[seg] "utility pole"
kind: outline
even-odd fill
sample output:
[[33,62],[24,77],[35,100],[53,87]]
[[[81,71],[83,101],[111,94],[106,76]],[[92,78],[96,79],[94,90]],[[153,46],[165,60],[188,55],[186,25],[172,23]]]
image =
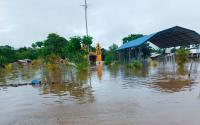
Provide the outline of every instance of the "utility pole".
[[[86,32],[86,36],[89,36],[88,31],[88,25],[87,12],[88,7],[87,0],[85,0],[85,4],[84,5],[80,5],[84,7],[85,13],[85,24]],[[88,58],[87,56],[88,64],[89,66],[90,64],[90,52],[89,45],[87,46],[88,54]],[[90,68],[88,65],[88,72],[90,84],[90,88],[91,86],[91,77],[90,72]]]
[[85,4],[84,5],[80,5],[84,7],[85,13],[85,20],[86,32],[86,36],[88,36],[88,25],[87,12],[88,7],[87,0],[85,0]]

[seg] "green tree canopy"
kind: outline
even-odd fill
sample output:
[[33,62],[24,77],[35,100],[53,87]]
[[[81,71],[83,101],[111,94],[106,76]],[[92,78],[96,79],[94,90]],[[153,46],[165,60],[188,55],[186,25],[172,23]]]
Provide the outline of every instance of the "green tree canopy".
[[[60,36],[54,33],[50,33],[52,34],[49,34],[47,38],[44,42],[44,45],[47,49],[48,53],[55,53],[55,54],[60,56],[61,55],[62,55],[63,48],[65,47],[68,41],[63,37]],[[40,41],[39,44],[40,46]]]
[[73,36],[75,37],[70,37],[68,47],[71,52],[79,51],[81,48],[81,44],[82,40],[81,37],[77,36]]
[[44,44],[42,41],[38,41],[35,43],[37,46],[37,47],[41,48]]
[[106,64],[111,64],[112,62],[116,62],[118,58],[117,55],[117,51],[116,51],[118,47],[119,46],[115,44],[111,44],[113,45],[109,46],[109,50],[106,52],[105,63]]
[[82,41],[83,45],[90,46],[91,46],[91,45],[93,41],[92,42],[93,38],[90,36],[83,36],[83,37]]
[[144,36],[142,35],[144,34],[132,34],[128,35],[128,36],[123,38],[122,41],[123,39],[123,44],[124,44],[133,40],[137,39]]
[[9,63],[13,62],[17,60],[26,59],[33,59],[42,58],[48,61],[47,59],[49,56],[50,55],[55,55],[55,56],[60,58],[67,59],[71,62],[75,63],[76,65],[81,67],[87,65],[87,57],[88,51],[82,46],[87,46],[90,48],[92,48],[92,46],[91,46],[93,38],[90,36],[84,36],[82,37],[78,36],[70,37],[69,40],[68,40],[63,37],[62,37],[55,33],[52,33],[47,36],[46,40],[38,41],[32,44],[32,48],[24,47],[22,47],[16,50],[13,48],[9,46],[0,46],[0,60],[1,66],[7,63]]
[[0,55],[4,57],[5,57],[8,62],[13,62],[15,60],[14,53],[15,55],[15,51],[13,47],[7,45],[5,46],[0,46]]
[[32,43],[32,48],[36,49],[35,48],[38,46],[34,43]]

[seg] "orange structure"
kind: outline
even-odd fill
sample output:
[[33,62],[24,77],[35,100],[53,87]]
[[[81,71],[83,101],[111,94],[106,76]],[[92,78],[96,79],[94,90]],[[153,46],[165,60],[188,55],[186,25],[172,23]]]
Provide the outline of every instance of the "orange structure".
[[102,64],[102,53],[101,48],[99,43],[97,43],[96,50],[96,56],[97,56],[96,60],[96,64]]
[[90,52],[90,60],[94,65],[94,63],[98,64],[102,64],[102,50],[100,49],[102,49],[99,43],[97,43],[96,50],[95,52]]

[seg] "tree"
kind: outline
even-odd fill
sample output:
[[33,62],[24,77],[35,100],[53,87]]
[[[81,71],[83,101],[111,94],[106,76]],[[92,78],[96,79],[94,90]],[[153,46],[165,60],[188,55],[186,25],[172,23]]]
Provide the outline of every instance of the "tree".
[[80,50],[81,48],[81,44],[82,40],[81,37],[76,36],[74,37],[70,37],[70,38],[69,42],[68,47],[71,52],[75,52]]
[[34,43],[32,43],[32,48],[36,49],[35,48],[38,46]]
[[69,41],[63,37],[59,36],[58,34],[52,33],[47,36],[46,40],[42,41],[38,41],[32,44],[32,48],[24,47],[22,47],[16,50],[13,48],[9,46],[0,46],[0,64],[1,66],[7,63],[10,63],[20,59],[36,59],[41,57],[48,61],[48,57],[52,55],[54,55],[60,59],[66,59],[66,58],[71,62],[75,63],[78,66],[76,67],[81,67],[81,69],[86,68],[84,67],[88,65],[86,56],[87,58],[88,51],[83,47],[86,46],[89,48],[92,48],[91,43],[92,45],[92,39],[94,39],[90,36],[85,36],[81,37],[79,36],[71,37],[70,36]]
[[[49,34],[47,38],[44,42],[44,46],[46,47],[49,54],[55,53],[56,55],[61,56],[62,54],[62,52],[68,41],[63,37],[61,37],[58,35],[54,33],[50,33],[52,34]],[[39,43],[36,44],[39,44],[40,47],[41,43],[40,41]]]
[[109,51],[111,52],[115,52],[117,50],[118,46],[119,45],[113,44],[110,46],[109,47]]
[[111,64],[112,62],[116,62],[117,60],[117,51],[116,51],[118,47],[116,44],[111,44],[113,45],[109,46],[109,49],[106,54],[105,60],[105,64]]
[[143,37],[143,35],[141,34],[132,34],[128,35],[128,36],[123,38],[122,41],[123,39],[123,44],[124,44],[133,40],[137,39],[141,37]]
[[175,53],[176,52],[176,48],[175,47],[170,50],[171,53]]
[[82,40],[81,37],[76,36],[74,37],[70,37],[69,41],[67,45],[64,50],[65,52],[65,57],[69,59],[70,61],[74,62],[78,62],[81,60],[79,59],[83,57],[81,56],[85,54],[85,51],[81,49],[81,44]]
[[42,41],[39,41],[35,43],[37,46],[37,47],[41,48],[44,44]]
[[17,51],[16,49],[15,55],[15,59],[17,60],[22,59],[36,59],[38,56],[38,54],[36,50],[31,48],[23,47],[21,49],[20,47]]
[[141,47],[142,57],[145,58],[150,57],[152,52],[153,52],[153,50],[151,46],[149,46],[149,43],[145,43],[141,45]]
[[89,47],[89,45],[90,47],[93,41],[92,42],[93,38],[90,36],[83,36],[82,41],[83,45],[85,45]]
[[10,46],[6,45],[7,46],[0,46],[0,55],[2,55],[5,59],[6,57],[7,62],[14,62],[15,60],[14,56],[15,52],[14,48]]

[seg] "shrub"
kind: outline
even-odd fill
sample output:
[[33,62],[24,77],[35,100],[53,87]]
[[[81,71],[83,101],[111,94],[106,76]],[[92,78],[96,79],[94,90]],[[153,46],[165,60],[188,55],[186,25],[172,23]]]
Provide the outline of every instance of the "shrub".
[[151,67],[155,67],[159,64],[154,60],[150,60],[149,63],[149,64]]
[[6,57],[0,55],[0,67],[4,67],[7,62],[7,61]]
[[80,62],[77,64],[77,69],[80,70],[87,70],[88,64],[87,60],[84,60]]
[[182,48],[176,51],[176,60],[177,64],[181,66],[182,65],[183,65],[189,61],[188,58],[189,53],[190,55],[190,51],[184,48]]
[[136,69],[136,70],[141,68],[142,66],[141,62],[137,60],[136,60],[132,63],[127,65],[127,68],[131,68]]
[[141,62],[137,60],[135,60],[132,65],[133,65],[133,68],[136,69],[140,69],[142,66]]
[[5,67],[6,72],[7,71],[11,71],[12,69],[12,64],[6,64]]
[[61,59],[60,57],[54,54],[50,54],[52,55],[48,55],[46,59],[46,62],[49,63],[55,64],[59,62]]

